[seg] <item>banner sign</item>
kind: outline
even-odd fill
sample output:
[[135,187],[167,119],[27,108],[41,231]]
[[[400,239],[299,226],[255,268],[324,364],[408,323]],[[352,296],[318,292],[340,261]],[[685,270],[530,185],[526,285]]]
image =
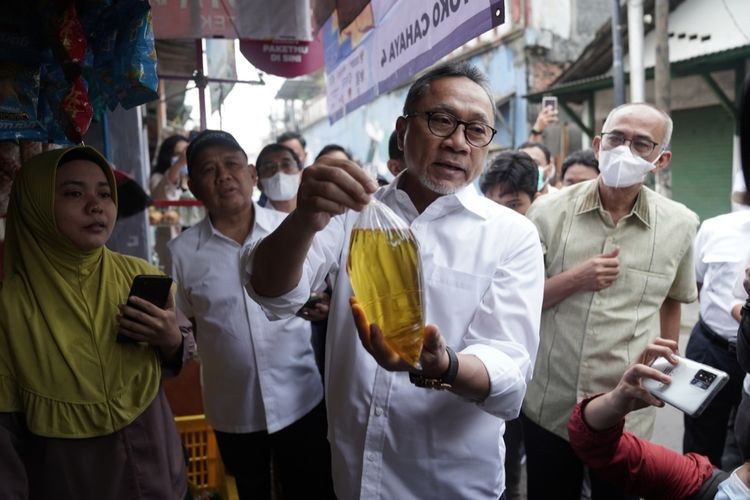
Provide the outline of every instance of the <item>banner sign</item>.
[[275,39],[312,40],[311,12],[309,0],[285,0],[281,2],[274,2],[271,9],[267,0],[150,0],[155,37],[157,39],[211,38]]
[[241,40],[240,49],[245,58],[258,69],[267,73],[287,78],[292,78],[311,73],[321,68],[324,62],[322,41],[318,39],[311,42],[304,41],[248,40]]
[[372,24],[365,34],[358,40],[352,37],[341,39],[335,25],[335,15],[330,18],[322,30],[326,59],[326,77],[329,120],[333,123],[348,113],[377,96],[391,90],[466,42],[504,22],[504,2],[489,0],[438,0],[427,2],[414,2],[406,0],[373,0],[369,14]]

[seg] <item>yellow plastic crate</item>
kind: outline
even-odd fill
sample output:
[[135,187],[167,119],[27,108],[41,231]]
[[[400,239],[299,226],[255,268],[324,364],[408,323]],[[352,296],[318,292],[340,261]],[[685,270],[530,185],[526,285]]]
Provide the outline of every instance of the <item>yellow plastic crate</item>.
[[175,417],[175,422],[188,455],[187,476],[194,493],[216,492],[225,500],[238,500],[236,485],[233,477],[225,472],[220,456],[214,432],[206,420],[204,415],[193,415],[187,416]]

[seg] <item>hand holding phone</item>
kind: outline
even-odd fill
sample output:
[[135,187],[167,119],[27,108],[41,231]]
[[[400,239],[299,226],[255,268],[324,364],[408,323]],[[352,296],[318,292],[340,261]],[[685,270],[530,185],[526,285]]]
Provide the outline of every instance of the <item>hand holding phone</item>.
[[[162,309],[166,308],[171,290],[172,280],[170,277],[162,275],[136,275],[133,280],[128,298],[133,296],[141,298]],[[128,343],[137,342],[135,339],[118,333],[116,341],[120,343]]]
[[324,319],[328,316],[328,309],[330,298],[326,292],[312,292],[308,300],[298,312],[297,315],[309,321],[318,321]]
[[707,365],[685,358],[674,356],[678,361],[677,365],[673,365],[663,357],[657,358],[650,366],[671,377],[671,384],[664,384],[656,380],[646,378],[642,380],[642,385],[650,394],[693,417],[699,416],[728,381],[729,377],[727,373]]

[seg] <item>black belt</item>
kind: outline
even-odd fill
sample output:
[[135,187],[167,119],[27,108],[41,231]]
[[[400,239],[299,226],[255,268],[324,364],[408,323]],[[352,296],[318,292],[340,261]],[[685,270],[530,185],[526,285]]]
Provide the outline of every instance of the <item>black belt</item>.
[[737,346],[736,341],[733,342],[728,340],[724,337],[720,335],[715,332],[699,317],[699,323],[701,327],[701,330],[706,337],[713,343],[728,351],[730,353],[735,354],[737,350]]

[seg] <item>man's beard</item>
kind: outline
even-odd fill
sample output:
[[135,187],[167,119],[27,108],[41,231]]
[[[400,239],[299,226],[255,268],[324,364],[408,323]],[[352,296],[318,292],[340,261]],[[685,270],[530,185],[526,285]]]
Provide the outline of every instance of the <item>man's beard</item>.
[[422,185],[428,189],[438,194],[443,195],[448,195],[455,194],[462,186],[458,186],[441,184],[434,182],[428,177],[427,173],[423,171],[419,176],[419,180]]

